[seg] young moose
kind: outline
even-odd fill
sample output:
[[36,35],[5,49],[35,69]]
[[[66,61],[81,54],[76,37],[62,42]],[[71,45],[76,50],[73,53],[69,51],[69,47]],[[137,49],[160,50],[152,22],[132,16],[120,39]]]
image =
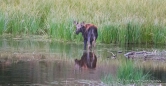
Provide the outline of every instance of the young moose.
[[86,24],[83,22],[79,23],[79,22],[74,21],[74,23],[76,27],[76,34],[79,34],[81,32],[84,39],[84,50],[86,50],[87,42],[88,44],[88,49],[91,49],[93,45],[93,47],[95,47],[95,43],[98,36],[97,27],[95,25],[91,24]]

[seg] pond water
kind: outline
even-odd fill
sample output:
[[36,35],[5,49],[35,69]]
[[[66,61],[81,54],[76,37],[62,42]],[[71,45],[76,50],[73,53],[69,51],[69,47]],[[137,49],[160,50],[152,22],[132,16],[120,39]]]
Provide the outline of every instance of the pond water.
[[[124,47],[113,45],[98,44],[96,48],[91,52],[87,51],[83,51],[83,44],[75,43],[70,43],[51,41],[47,40],[43,41],[44,40],[30,39],[20,39],[4,38],[0,38],[0,85],[24,85],[47,86],[47,85],[56,86],[107,86],[101,80],[105,75],[110,74],[115,75],[116,73],[119,62],[118,61],[125,58],[124,54],[129,51],[133,51],[145,50],[150,51],[154,50],[163,51],[165,48],[165,46],[137,45],[127,45]],[[160,81],[163,85],[166,81],[166,70],[165,61],[147,61],[139,60],[138,64],[142,63],[145,69],[145,73],[149,72],[153,76],[152,80],[156,80]],[[87,56],[89,58],[84,58]]]

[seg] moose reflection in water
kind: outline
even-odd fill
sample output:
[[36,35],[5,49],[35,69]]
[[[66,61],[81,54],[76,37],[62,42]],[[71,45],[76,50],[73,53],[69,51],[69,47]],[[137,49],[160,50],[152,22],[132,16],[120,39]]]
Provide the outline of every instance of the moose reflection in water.
[[75,67],[81,69],[95,69],[96,68],[97,58],[95,54],[93,53],[95,52],[89,51],[84,51],[82,56],[80,60],[76,59],[75,60]]

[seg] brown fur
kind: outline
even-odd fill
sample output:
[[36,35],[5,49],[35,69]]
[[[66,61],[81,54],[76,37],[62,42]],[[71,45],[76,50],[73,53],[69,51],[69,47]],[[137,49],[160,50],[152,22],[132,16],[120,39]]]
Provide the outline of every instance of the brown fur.
[[86,31],[91,27],[95,27],[97,30],[97,27],[95,25],[91,24],[84,24],[84,25],[86,29]]

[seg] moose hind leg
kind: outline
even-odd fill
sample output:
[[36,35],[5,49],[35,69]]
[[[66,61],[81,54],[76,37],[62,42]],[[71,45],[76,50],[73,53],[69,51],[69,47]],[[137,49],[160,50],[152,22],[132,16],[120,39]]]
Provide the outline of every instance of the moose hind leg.
[[84,50],[86,50],[87,42],[87,40],[84,40]]
[[96,38],[94,30],[92,32],[92,39],[93,41],[92,44],[94,48],[96,44],[95,45],[96,41]]
[[88,42],[87,40],[88,44],[88,49],[92,48],[91,47],[90,38],[90,36],[88,36]]
[[97,38],[93,37],[93,41],[92,44],[94,48],[96,44],[96,39]]

